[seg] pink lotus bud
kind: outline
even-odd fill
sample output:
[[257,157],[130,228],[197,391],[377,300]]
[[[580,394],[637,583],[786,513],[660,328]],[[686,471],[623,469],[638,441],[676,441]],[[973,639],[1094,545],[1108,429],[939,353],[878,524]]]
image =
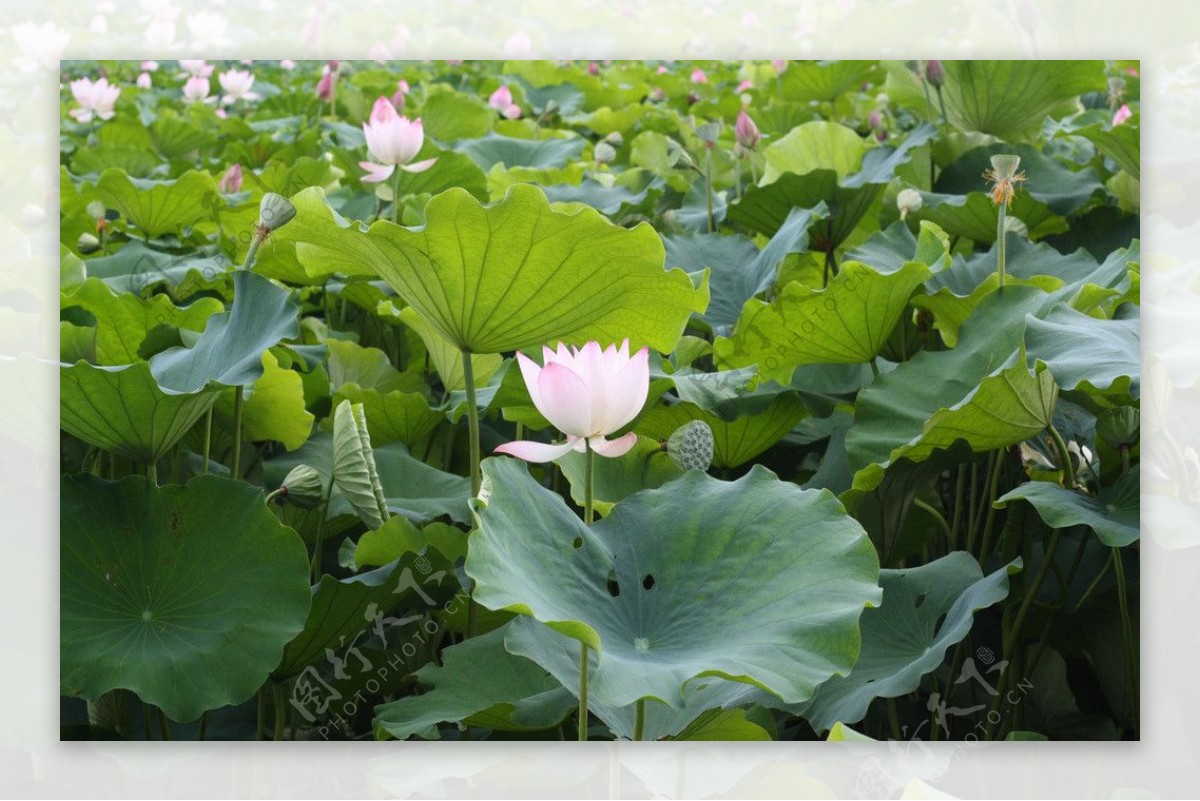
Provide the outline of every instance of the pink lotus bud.
[[868,126],[872,129],[879,129],[882,125],[882,118],[878,111],[871,111],[868,116]]
[[593,61],[589,63],[587,69],[588,73],[592,75],[597,75],[599,71],[599,65]]
[[209,79],[204,77],[194,76],[187,80],[183,88],[183,99],[185,103],[206,102],[210,102],[209,96],[210,86]]
[[740,112],[735,125],[735,137],[738,144],[748,150],[754,150],[757,146],[761,138],[760,132],[756,125],[744,110]]
[[333,100],[333,73],[327,70],[319,80],[316,86],[316,94],[319,100],[325,102],[329,102]]
[[636,443],[638,434],[631,432],[611,441],[605,437],[624,427],[639,414],[648,397],[649,381],[648,349],[644,347],[631,357],[626,339],[619,348],[614,344],[603,350],[597,341],[589,341],[581,348],[568,348],[560,343],[556,351],[543,347],[543,362],[541,366],[518,351],[517,358],[526,387],[535,406],[548,421],[567,436],[564,443],[553,445],[530,441],[515,441],[500,446],[495,451],[533,462],[547,462],[561,457],[573,450],[583,452],[589,447],[598,455],[611,458],[626,454]]
[[1139,73],[1137,69],[1133,67],[1126,67],[1126,74],[1132,77],[1139,77]]
[[753,84],[751,80],[746,79],[737,86],[735,91],[738,93],[741,93],[749,90],[753,88]]
[[692,83],[699,84],[703,84],[708,82],[706,74],[702,69],[696,68],[691,74],[690,79]]
[[337,72],[340,68],[340,61],[336,59],[332,59],[327,62],[327,65],[330,72]]
[[926,62],[925,73],[925,77],[929,84],[936,88],[942,86],[945,80],[945,73],[944,68],[940,60],[930,60]]
[[154,72],[158,70],[159,66],[158,62],[151,60],[142,61],[140,67],[143,71],[150,72]]
[[657,68],[656,73],[661,75],[663,74],[667,74],[671,71],[666,65],[660,64]]
[[783,59],[778,59],[771,62],[774,70],[777,75],[781,75],[788,67],[788,61]]
[[228,116],[226,110],[223,108],[218,108],[214,113],[218,118],[222,119],[226,119]]
[[232,194],[240,191],[243,181],[243,175],[241,165],[235,162],[223,175],[218,184],[218,191],[224,194]]
[[280,63],[280,67],[285,70],[290,71],[294,69],[296,65],[294,61],[290,59],[283,59]]
[[1117,110],[1112,120],[1112,124],[1114,127],[1124,123],[1132,116],[1132,112],[1127,104],[1123,104]]
[[147,72],[142,72],[136,80],[136,86],[141,89],[149,89],[152,85],[152,80],[150,74]]
[[391,98],[392,104],[398,109],[403,108],[406,102],[406,95],[410,92],[410,87],[406,80],[401,79],[397,85],[397,89],[393,94]]
[[514,103],[502,110],[502,115],[507,119],[513,120],[521,117],[522,113],[520,106]]
[[494,109],[502,111],[514,103],[511,91],[507,85],[502,85],[491,94],[488,100],[488,105]]

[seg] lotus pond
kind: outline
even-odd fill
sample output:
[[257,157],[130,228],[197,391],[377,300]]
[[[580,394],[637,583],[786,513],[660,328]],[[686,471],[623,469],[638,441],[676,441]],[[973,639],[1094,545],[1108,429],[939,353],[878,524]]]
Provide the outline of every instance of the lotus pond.
[[64,62],[61,137],[61,718],[63,739],[503,740],[1138,739],[1139,527],[1139,82],[1137,62],[169,62]]

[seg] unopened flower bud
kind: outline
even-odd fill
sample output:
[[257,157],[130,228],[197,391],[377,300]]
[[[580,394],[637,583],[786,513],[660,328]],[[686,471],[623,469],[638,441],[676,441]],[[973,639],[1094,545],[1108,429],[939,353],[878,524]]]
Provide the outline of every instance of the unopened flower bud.
[[302,509],[314,509],[323,502],[325,491],[324,482],[321,475],[315,468],[302,464],[290,471],[282,483],[278,497],[280,501],[294,505]]
[[232,194],[238,192],[241,188],[243,181],[243,174],[240,164],[234,163],[223,175],[218,184],[218,191],[224,194]]
[[735,137],[738,144],[747,150],[754,150],[757,146],[761,138],[760,132],[756,125],[744,110],[740,112],[735,125]]
[[930,60],[926,62],[925,73],[925,77],[929,84],[936,88],[942,86],[945,81],[945,73],[944,68],[940,60]]
[[260,212],[258,226],[266,233],[273,232],[289,222],[296,214],[296,208],[289,200],[275,193],[268,193],[263,196],[260,205]]

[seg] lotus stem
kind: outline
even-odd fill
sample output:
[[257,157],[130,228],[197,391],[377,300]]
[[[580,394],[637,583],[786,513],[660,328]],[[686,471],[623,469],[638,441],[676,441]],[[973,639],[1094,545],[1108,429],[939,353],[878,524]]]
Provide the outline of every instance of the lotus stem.
[[161,735],[163,741],[169,741],[173,739],[170,731],[169,720],[164,711],[160,708],[158,708],[158,717]]
[[147,477],[152,487],[158,487],[157,468],[157,463],[154,457],[151,458],[147,465]]
[[201,714],[199,725],[198,740],[202,741],[206,740],[207,721],[208,723],[207,710]]
[[[481,487],[480,460],[480,439],[479,420],[474,372],[470,351],[463,347],[462,352],[468,423],[471,494],[472,499],[478,497]],[[473,584],[468,589],[467,622],[466,638],[473,638],[477,632],[478,618],[477,606],[473,599]]]
[[1085,590],[1071,613],[1072,614],[1079,611],[1099,585],[1110,569],[1116,557],[1116,549],[1112,549],[1112,552],[1102,568]]
[[399,225],[399,212],[400,190],[401,175],[402,171],[398,166],[395,170],[395,175],[393,185],[393,200],[391,212],[391,221]]
[[144,701],[142,703],[142,709],[144,736],[147,741],[153,740],[153,737],[151,723],[151,714],[149,704]]
[[1064,486],[1068,489],[1074,489],[1075,485],[1075,481],[1074,466],[1068,449],[1064,439],[1054,426],[1050,424],[1047,429],[1058,451],[1061,468],[1063,472],[1063,480]]
[[1007,452],[1002,448],[995,452],[996,460],[992,472],[989,487],[985,521],[979,558],[981,565],[990,553],[993,545],[992,540],[993,525],[995,520],[995,501],[999,494],[999,482]]
[[279,741],[283,740],[286,718],[286,708],[284,696],[284,686],[282,682],[272,682],[272,695],[274,710],[274,720],[273,741]]
[[1129,611],[1127,585],[1122,556],[1119,548],[1113,547],[1113,563],[1115,567],[1123,637],[1127,660],[1128,677],[1131,685],[1132,720],[1134,728],[1135,740],[1138,736],[1139,724],[1138,704],[1140,684],[1137,673],[1137,663],[1135,651],[1135,642],[1133,637],[1131,619]]
[[252,268],[255,262],[258,249],[265,237],[260,231],[256,231],[249,246],[243,265],[241,269],[248,271]]
[[635,722],[633,736],[633,741],[640,741],[644,740],[645,715],[645,698],[637,699],[635,707]]
[[581,643],[580,650],[580,687],[578,721],[578,740],[584,742],[588,740],[588,670],[589,664],[588,659],[589,649],[585,643]]
[[206,476],[209,472],[211,449],[212,421],[213,419],[213,408],[211,404],[206,413],[203,453],[204,464],[203,472]]
[[998,286],[1002,289],[1005,285],[1006,271],[1006,215],[1007,203],[1003,202],[998,205],[997,242]]
[[706,170],[705,174],[706,186],[707,220],[707,229],[709,233],[714,233],[716,229],[714,211],[713,179],[712,181],[713,161],[712,148],[708,147],[706,151]]
[[240,466],[242,431],[243,404],[244,398],[244,387],[240,385],[235,388],[234,405],[234,437],[233,452],[231,460],[230,473],[231,478],[238,479],[240,475]]
[[260,687],[257,693],[256,714],[256,729],[255,740],[259,741],[263,740],[263,734],[265,718],[265,685]]
[[585,471],[586,475],[585,488],[584,521],[587,524],[591,524],[594,519],[594,484],[595,452],[589,443],[585,439],[586,457],[586,464]]
[[934,507],[919,498],[914,497],[913,501],[913,505],[929,514],[936,521],[943,532],[946,539],[947,554],[952,549],[954,536],[951,528],[942,514]]
[[324,527],[328,512],[328,505],[332,490],[333,484],[331,477],[329,488],[325,492],[324,498],[319,507],[319,516],[314,537],[314,547],[310,569],[312,584],[316,584],[320,579],[321,561],[323,547]]

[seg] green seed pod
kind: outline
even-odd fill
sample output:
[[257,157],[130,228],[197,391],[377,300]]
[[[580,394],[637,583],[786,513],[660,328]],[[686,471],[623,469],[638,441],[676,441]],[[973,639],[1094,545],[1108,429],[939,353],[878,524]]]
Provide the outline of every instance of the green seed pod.
[[712,463],[714,443],[713,433],[708,424],[699,420],[693,420],[677,429],[667,441],[667,451],[670,458],[684,470],[697,470],[706,471]]
[[297,212],[295,206],[287,199],[275,193],[267,193],[262,198],[260,205],[259,226],[269,233],[277,230],[294,218]]
[[320,505],[324,498],[325,491],[323,479],[317,470],[307,465],[299,465],[289,472],[282,484],[279,500],[296,506],[303,509],[313,509]]
[[95,252],[100,248],[101,244],[100,240],[94,235],[85,232],[79,236],[77,244],[79,252],[86,255]]

